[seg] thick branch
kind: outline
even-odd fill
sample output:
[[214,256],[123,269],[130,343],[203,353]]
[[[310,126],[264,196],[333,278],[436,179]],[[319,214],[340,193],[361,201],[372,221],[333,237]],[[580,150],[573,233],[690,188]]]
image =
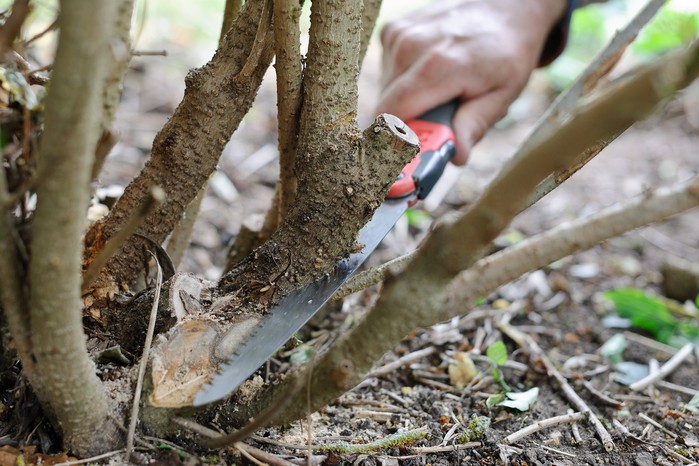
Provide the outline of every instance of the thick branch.
[[364,6],[362,18],[362,31],[361,46],[359,58],[361,63],[365,55],[372,37],[373,33],[380,11],[382,0],[364,0]]
[[279,202],[277,216],[277,225],[287,214],[290,206],[295,198],[297,182],[295,172],[296,153],[299,131],[299,119],[301,111],[303,70],[300,46],[300,28],[299,21],[301,10],[301,4],[296,0],[274,0],[275,37],[278,109],[279,150],[280,164],[280,179]]
[[[161,243],[180,219],[183,211],[195,197],[215,168],[223,147],[250,107],[273,54],[270,32],[263,35],[263,43],[255,43],[258,30],[267,31],[270,24],[260,26],[265,0],[250,0],[245,4],[234,25],[236,32],[225,36],[223,44],[209,63],[201,68],[190,72],[186,80],[187,86],[184,98],[171,118],[156,136],[150,159],[139,175],[127,188],[105,221],[94,226],[92,230],[103,229],[106,237],[111,237],[123,224],[152,186],[159,185],[166,191],[167,199],[159,209],[147,218],[139,233]],[[136,276],[143,261],[141,248],[133,237],[107,266],[107,273],[119,283],[128,282]],[[93,232],[87,237],[100,237]]]
[[270,237],[287,214],[296,194],[297,184],[295,169],[296,153],[299,134],[299,122],[301,110],[303,72],[300,45],[300,22],[301,4],[296,0],[274,0],[274,31],[276,58],[275,67],[277,78],[278,124],[280,178],[277,184],[273,203],[267,214],[262,228],[256,242],[255,247]]
[[33,354],[36,359],[36,378],[42,403],[52,412],[60,427],[67,447],[78,454],[87,456],[113,449],[119,438],[115,425],[108,416],[107,398],[87,353],[85,336],[82,330],[81,302],[80,295],[82,237],[88,200],[90,176],[95,148],[101,131],[104,83],[112,61],[113,19],[121,2],[112,0],[97,0],[85,3],[79,0],[67,0],[62,3],[60,21],[61,31],[50,90],[46,100],[45,127],[39,147],[39,170],[51,174],[37,188],[38,201],[33,224],[32,252],[29,271]]
[[[666,0],[650,0],[624,28],[618,31],[610,42],[597,55],[567,90],[559,95],[536,124],[528,140],[535,140],[544,131],[552,125],[568,117],[574,110],[583,96],[589,94],[597,85],[613,68],[640,31],[655,15],[664,4]],[[570,166],[558,170],[550,175],[540,183],[530,198],[529,205],[533,204],[561,184],[591,160],[620,134],[615,134],[586,149]],[[528,145],[526,141],[519,149],[519,153],[527,149]]]
[[[296,199],[283,223],[270,240],[256,251],[254,263],[246,261],[221,280],[222,292],[230,292],[251,281],[275,281],[277,286],[286,281],[293,287],[333,267],[337,260],[348,255],[354,249],[356,235],[382,201],[389,186],[402,166],[409,160],[401,157],[410,154],[410,150],[384,146],[387,154],[392,152],[400,155],[373,159],[362,144],[375,144],[382,139],[378,136],[384,129],[399,135],[401,129],[384,117],[377,119],[376,135],[365,135],[365,142],[356,123],[358,66],[357,59],[360,46],[361,1],[322,1],[313,5],[307,68],[304,74],[304,93],[296,167],[298,186]],[[390,139],[405,145],[407,138]],[[373,153],[382,153],[377,148],[371,147]],[[277,275],[286,269],[281,281]],[[251,268],[256,275],[250,276]]]

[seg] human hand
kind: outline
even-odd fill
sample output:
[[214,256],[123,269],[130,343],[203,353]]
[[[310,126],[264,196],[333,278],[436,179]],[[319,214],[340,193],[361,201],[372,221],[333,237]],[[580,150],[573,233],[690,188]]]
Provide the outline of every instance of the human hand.
[[454,0],[437,2],[386,25],[381,32],[383,51],[383,88],[376,113],[391,113],[407,121],[439,105],[456,98],[461,102],[453,121],[457,150],[453,163],[464,164],[473,145],[483,137],[487,130],[506,114],[509,106],[518,96],[526,84],[531,73],[539,62],[544,44],[551,29],[563,16],[567,4],[566,0]]

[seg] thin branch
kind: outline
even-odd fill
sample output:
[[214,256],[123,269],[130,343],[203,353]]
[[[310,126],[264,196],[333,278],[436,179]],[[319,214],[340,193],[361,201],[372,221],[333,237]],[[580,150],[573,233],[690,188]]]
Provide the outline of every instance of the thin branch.
[[59,463],[55,463],[54,466],[72,466],[81,464],[85,464],[95,462],[116,456],[125,452],[122,448],[121,450],[117,450],[98,455],[92,457],[79,460],[63,462]]
[[138,210],[133,213],[124,224],[123,228],[110,238],[94,260],[90,264],[83,277],[83,281],[81,289],[83,293],[87,291],[99,274],[102,269],[112,257],[121,247],[134,233],[145,220],[165,199],[165,192],[160,188],[156,186],[150,190],[149,195],[143,202]]
[[403,366],[433,354],[438,351],[435,347],[431,346],[426,348],[409,353],[396,360],[375,369],[365,376],[368,378],[377,377],[391,373]]
[[650,374],[646,377],[633,383],[628,387],[633,391],[641,391],[658,380],[664,379],[666,377],[681,365],[692,353],[694,349],[694,345],[691,343],[687,343],[673,356],[666,363],[662,365],[657,373]]
[[596,389],[589,381],[583,380],[582,382],[585,389],[598,401],[608,406],[614,407],[615,409],[620,410],[624,408],[624,404],[621,402],[612,398]]
[[4,59],[6,52],[12,49],[15,39],[19,36],[23,24],[30,11],[29,4],[29,0],[15,0],[12,6],[12,10],[10,15],[5,21],[0,28],[0,58]]
[[451,446],[437,446],[419,447],[415,447],[409,448],[409,451],[419,454],[424,455],[424,454],[439,453],[457,451],[468,449],[478,448],[482,446],[482,442],[466,442],[466,443],[450,445]]
[[47,28],[28,39],[23,43],[23,48],[25,48],[34,42],[38,40],[50,32],[56,30],[58,27],[58,20],[54,20]]
[[[640,31],[654,16],[663,5],[666,0],[650,0],[623,29],[618,31],[611,41],[606,46],[590,63],[580,75],[566,91],[560,94],[539,120],[527,140],[534,140],[549,127],[572,113],[582,97],[590,92],[598,84],[600,80],[610,72]],[[550,175],[539,184],[530,198],[529,205],[533,204],[557,187],[586,164],[617,137],[619,133],[601,141],[580,154],[579,158],[571,165]],[[525,150],[528,143],[526,142],[519,150]]]
[[510,445],[515,443],[530,435],[544,429],[561,425],[575,423],[586,419],[592,414],[588,412],[575,412],[538,421],[515,432],[502,439],[502,443],[506,445]]
[[637,416],[646,422],[657,428],[666,434],[673,438],[677,438],[678,434],[668,429],[644,413],[639,413]]
[[276,225],[268,218],[263,229],[263,235],[269,236],[283,218],[285,218],[295,197],[297,180],[295,174],[295,169],[303,88],[303,72],[300,45],[300,20],[301,6],[296,0],[274,0],[274,30],[276,57],[275,68],[277,75],[278,115],[279,149],[280,177],[278,192],[278,210],[276,214]]
[[149,318],[149,322],[144,347],[139,366],[138,373],[127,436],[126,451],[126,457],[129,459],[133,451],[136,426],[138,421],[138,415],[143,384],[150,353],[155,327],[163,278],[162,270],[155,256],[151,254],[156,261],[157,271],[155,290],[151,312]]

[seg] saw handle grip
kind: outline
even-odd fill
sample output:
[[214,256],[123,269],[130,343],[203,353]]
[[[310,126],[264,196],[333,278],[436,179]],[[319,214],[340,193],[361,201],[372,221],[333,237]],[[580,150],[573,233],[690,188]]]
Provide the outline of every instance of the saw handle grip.
[[421,200],[427,196],[441,176],[447,164],[453,157],[456,151],[454,134],[452,128],[452,121],[458,105],[458,100],[453,100],[434,109],[413,120],[408,121],[407,125],[417,134],[420,142],[420,151],[416,157],[403,168],[398,178],[391,187],[387,197],[393,199],[413,196]]

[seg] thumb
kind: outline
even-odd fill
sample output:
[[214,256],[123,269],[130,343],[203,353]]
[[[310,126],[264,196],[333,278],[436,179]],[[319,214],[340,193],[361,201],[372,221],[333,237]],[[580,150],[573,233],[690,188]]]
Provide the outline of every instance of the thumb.
[[507,114],[508,108],[513,99],[506,89],[499,88],[462,103],[454,116],[453,125],[456,138],[456,145],[457,151],[453,161],[456,165],[462,165],[466,163],[469,154],[473,146],[484,137],[485,133],[498,121]]

